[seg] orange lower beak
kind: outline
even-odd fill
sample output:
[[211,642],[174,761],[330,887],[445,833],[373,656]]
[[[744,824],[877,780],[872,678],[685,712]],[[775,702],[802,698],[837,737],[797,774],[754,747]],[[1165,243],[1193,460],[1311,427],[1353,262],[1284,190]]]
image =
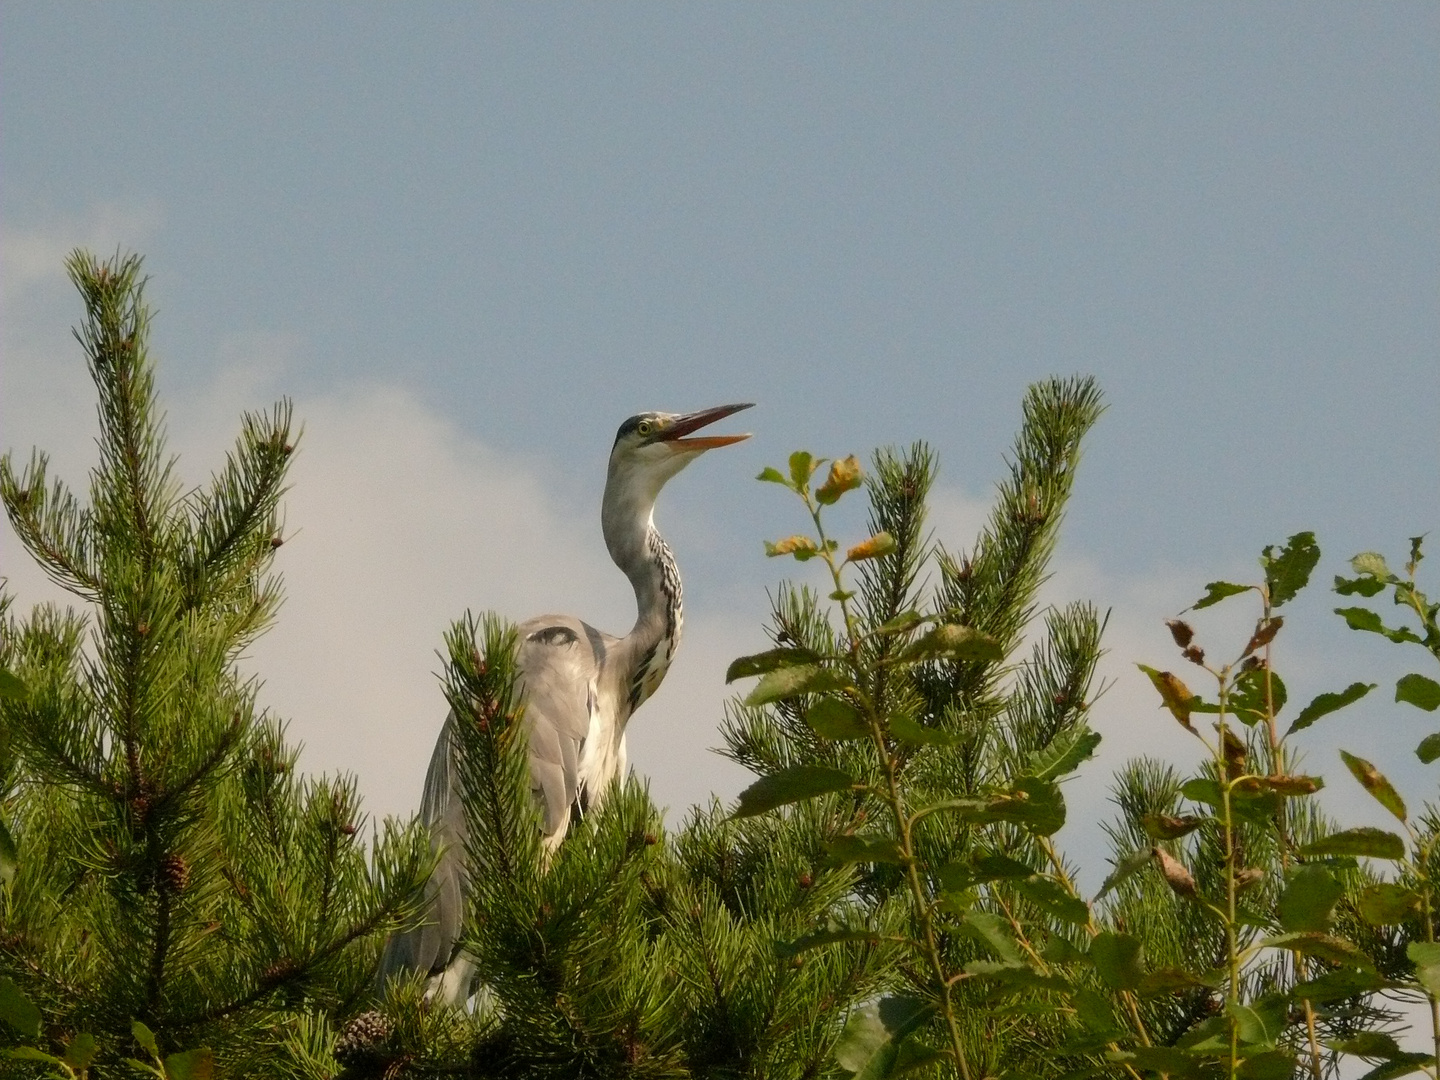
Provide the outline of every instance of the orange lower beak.
[[693,451],[710,449],[734,444],[749,438],[750,434],[702,436],[691,438],[684,438],[689,434],[737,412],[752,407],[754,403],[742,403],[711,408],[682,416],[661,436],[661,440],[670,444],[677,450]]

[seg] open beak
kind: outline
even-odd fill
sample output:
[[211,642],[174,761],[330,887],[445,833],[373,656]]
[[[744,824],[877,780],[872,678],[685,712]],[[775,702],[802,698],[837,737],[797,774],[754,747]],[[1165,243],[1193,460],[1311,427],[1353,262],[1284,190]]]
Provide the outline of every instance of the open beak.
[[689,434],[742,410],[752,407],[754,403],[742,403],[716,407],[680,416],[658,437],[658,441],[669,443],[677,451],[707,450],[737,443],[749,438],[749,434],[704,436],[692,438],[684,438]]

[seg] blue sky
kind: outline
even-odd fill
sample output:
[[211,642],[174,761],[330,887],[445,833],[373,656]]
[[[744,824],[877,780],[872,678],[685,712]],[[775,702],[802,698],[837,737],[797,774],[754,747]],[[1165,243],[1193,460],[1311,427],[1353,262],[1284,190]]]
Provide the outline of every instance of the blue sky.
[[[79,318],[59,269],[71,245],[145,252],[171,430],[195,481],[216,464],[240,410],[290,394],[307,426],[281,561],[292,595],[279,627],[252,659],[314,768],[358,770],[369,805],[384,813],[411,809],[443,706],[431,675],[443,625],[466,608],[570,611],[617,632],[632,620],[628,588],[603,556],[597,513],[605,456],[618,423],[633,412],[751,400],[749,444],[708,457],[666,490],[658,517],[685,571],[689,637],[666,687],[632,725],[632,758],[671,806],[742,787],[744,776],[710,756],[727,658],[757,646],[766,592],[786,569],[763,560],[759,540],[794,531],[795,512],[753,475],[800,445],[830,455],[926,438],[943,461],[936,532],[960,548],[981,518],[1030,381],[1053,373],[1094,372],[1111,405],[1089,445],[1049,596],[1091,598],[1112,609],[1111,691],[1095,709],[1107,756],[1071,800],[1089,830],[1104,812],[1103,772],[1131,751],[1191,754],[1135,676],[1133,662],[1173,662],[1160,618],[1184,607],[1212,577],[1252,575],[1259,547],[1308,527],[1326,549],[1319,582],[1365,547],[1402,554],[1407,537],[1440,527],[1440,10],[1432,4],[979,5],[11,4],[0,7],[1,445],[50,448],[72,479],[89,463],[93,408],[68,327]],[[1424,665],[1343,631],[1321,589],[1298,606],[1280,662],[1296,698]],[[1336,773],[1335,745],[1362,746],[1416,796],[1435,789],[1409,751],[1436,722],[1379,691],[1349,720],[1313,734],[1316,766]],[[0,565],[24,601],[48,594],[5,530]]]

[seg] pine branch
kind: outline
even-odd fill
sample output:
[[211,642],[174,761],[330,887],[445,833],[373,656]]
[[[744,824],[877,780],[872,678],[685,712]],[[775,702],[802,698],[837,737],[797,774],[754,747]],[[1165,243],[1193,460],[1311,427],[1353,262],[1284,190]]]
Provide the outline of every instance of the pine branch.
[[[999,486],[996,505],[970,557],[956,557],[940,551],[941,584],[936,611],[956,610],[964,623],[991,634],[1009,647],[1030,617],[1030,604],[1045,575],[1045,566],[1053,549],[1078,462],[1081,440],[1102,413],[1100,393],[1093,379],[1088,378],[1054,379],[1031,385],[1024,406],[1024,423],[1015,445],[1009,479]],[[969,666],[956,666],[951,685],[962,685]]]
[[[447,633],[448,665],[445,674],[445,694],[453,712],[452,736],[461,790],[470,793],[465,806],[470,825],[469,851],[472,878],[488,891],[517,893],[531,889],[540,860],[539,821],[529,790],[528,745],[519,715],[516,630],[488,613],[478,621],[468,614]],[[483,653],[476,638],[483,637]]]
[[149,567],[156,558],[167,512],[176,495],[172,478],[173,460],[162,459],[163,438],[156,415],[153,370],[146,351],[150,314],[143,300],[144,281],[140,276],[141,258],[131,255],[105,263],[78,249],[67,259],[67,269],[84,302],[87,321],[73,333],[84,349],[99,393],[101,432],[99,441],[102,463],[92,482],[92,498],[103,529],[127,526],[132,530],[142,565]]
[[[279,500],[286,490],[284,483],[294,448],[290,432],[293,412],[289,399],[277,403],[270,415],[247,413],[242,417],[242,431],[235,448],[228,454],[224,469],[212,479],[210,490],[203,497],[194,494],[188,502],[196,540],[186,575],[192,591],[199,589],[201,580],[208,575],[226,576],[228,567],[238,564],[250,573],[254,562],[265,557],[280,538],[273,531]],[[261,549],[251,550],[258,536]]]
[[96,601],[102,589],[92,550],[93,521],[89,510],[81,507],[72,492],[57,479],[46,492],[48,457],[35,450],[23,474],[16,477],[9,452],[0,459],[0,496],[11,524],[23,545],[57,584],[88,601]]

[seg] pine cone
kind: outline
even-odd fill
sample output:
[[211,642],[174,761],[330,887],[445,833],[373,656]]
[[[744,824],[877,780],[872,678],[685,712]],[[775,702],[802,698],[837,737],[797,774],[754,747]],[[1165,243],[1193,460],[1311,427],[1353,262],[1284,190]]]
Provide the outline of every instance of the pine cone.
[[372,1054],[390,1036],[392,1029],[390,1022],[378,1010],[370,1010],[355,1017],[347,1024],[337,1043],[334,1055],[342,1064],[351,1064]]
[[187,862],[181,854],[171,853],[163,859],[160,868],[160,877],[166,888],[173,893],[183,892],[188,885],[190,877],[190,869]]

